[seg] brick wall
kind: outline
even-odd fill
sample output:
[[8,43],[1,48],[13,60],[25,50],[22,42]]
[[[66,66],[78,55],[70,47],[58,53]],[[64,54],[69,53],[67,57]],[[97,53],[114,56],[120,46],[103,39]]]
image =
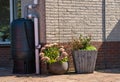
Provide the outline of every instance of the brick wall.
[[[96,46],[97,50],[98,50],[98,54],[96,64],[96,69],[95,67],[96,70],[101,69],[106,69],[115,68],[119,68],[120,66],[120,54],[119,56],[120,52],[120,49],[119,51],[120,47],[120,42],[92,42],[93,45]],[[72,55],[70,45],[69,43],[61,43],[62,46],[63,44],[66,50],[69,54],[70,55],[69,58],[69,68],[70,66],[69,71],[74,71],[74,67]],[[41,73],[45,73],[43,74],[47,73],[47,68],[46,64],[42,63],[41,65],[42,65],[41,71],[43,72]]]
[[54,42],[63,43],[69,42],[72,38],[73,37],[77,37],[81,34],[86,35],[91,34],[92,36],[92,40],[94,41],[94,45],[97,47],[98,51],[98,57],[97,61],[96,68],[109,68],[120,67],[120,58],[119,54],[120,54],[119,50],[120,44],[120,21],[120,1],[118,0],[46,0],[46,38],[48,43]]
[[[120,67],[120,57],[119,53],[120,55],[120,49],[119,51],[120,47],[120,42],[93,42],[93,46],[94,45],[96,46],[98,50],[98,54],[96,66],[96,69],[111,68]],[[0,46],[0,67],[8,67],[12,66],[11,54],[9,53],[11,53],[10,50],[10,46]],[[70,46],[69,48],[69,43],[62,43],[62,45],[64,45],[67,51],[71,55]],[[73,56],[70,56],[70,70],[74,70],[73,66],[72,57]]]
[[11,54],[10,50],[10,46],[1,46],[0,44],[0,67],[11,67],[12,65],[11,55],[10,52]]
[[[46,16],[45,11],[45,0],[38,0],[38,3],[39,5],[35,7],[37,8],[29,9],[28,14],[32,14],[37,16],[39,19],[39,31],[40,43],[46,43],[46,29],[45,16]],[[31,4],[32,5],[33,4],[33,0],[21,0],[21,4],[22,10],[21,9],[22,13],[22,17],[27,17],[27,13],[23,11],[27,11],[25,9],[26,6]]]
[[[120,42],[95,42],[91,43],[95,46],[96,46],[96,47],[98,51],[98,53],[96,65],[96,69],[103,69],[106,68],[104,69],[112,68],[116,68],[120,67],[120,49],[119,51],[120,47]],[[73,67],[72,65],[71,67]]]
[[103,30],[106,30],[106,40],[109,41],[120,41],[120,37],[119,39],[120,35],[120,0],[106,0],[106,11],[105,16],[106,14],[106,19],[105,23],[106,25],[106,29]]
[[120,24],[120,5],[120,1],[118,0],[46,0],[46,32],[47,42],[66,42],[70,40],[71,40],[72,37],[77,36],[80,34],[86,35],[87,34],[92,34],[93,38],[93,41],[120,41],[120,33],[119,34],[120,28],[119,30]]
[[77,36],[81,34],[92,34],[93,38],[93,40],[98,41],[102,41],[103,38],[102,31],[103,33],[102,28],[103,28],[102,23],[102,0],[46,0],[46,30],[47,42],[68,42],[72,37]]
[[115,68],[120,67],[120,59],[119,61],[120,57],[119,53],[120,55],[120,49],[119,51],[120,47],[120,42],[94,42],[93,45],[95,45],[97,47],[98,51],[98,56],[96,65],[96,69],[109,68]]
[[[92,43],[97,47],[98,51],[98,57],[97,61],[96,68],[107,68],[120,67],[120,50],[119,52],[120,46],[120,23],[119,18],[120,20],[120,1],[118,0],[40,0],[39,4],[38,11],[40,14],[40,37],[43,43],[47,42],[44,40],[46,39],[48,43],[53,42],[57,42],[62,43],[67,47],[69,47],[67,42],[68,42],[73,38],[71,37],[77,36],[80,34],[86,35],[87,34],[92,34],[93,40],[94,41],[96,42]],[[0,66],[8,65],[10,62],[9,63],[10,53],[10,47],[0,47]],[[71,67],[73,67],[72,64],[71,62]],[[70,58],[71,60],[72,63],[72,58]],[[46,18],[46,22],[45,24],[45,20]],[[28,3],[27,1],[26,4]],[[32,0],[28,0],[30,1]],[[46,23],[46,27],[45,25]]]

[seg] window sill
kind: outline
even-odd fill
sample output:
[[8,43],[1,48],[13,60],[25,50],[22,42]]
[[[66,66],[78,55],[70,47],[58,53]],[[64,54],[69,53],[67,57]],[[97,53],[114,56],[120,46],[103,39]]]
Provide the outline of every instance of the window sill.
[[11,44],[11,42],[0,42],[0,46],[10,46]]

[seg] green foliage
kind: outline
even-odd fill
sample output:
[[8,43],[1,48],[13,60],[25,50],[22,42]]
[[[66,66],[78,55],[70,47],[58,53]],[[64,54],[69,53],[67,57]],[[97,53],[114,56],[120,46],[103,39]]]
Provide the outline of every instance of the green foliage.
[[80,40],[76,39],[73,39],[72,44],[72,49],[75,50],[81,49],[83,46]]
[[97,50],[91,43],[91,36],[84,36],[80,35],[78,39],[73,39],[72,43],[71,41],[72,49],[75,50]]
[[10,29],[9,25],[1,25],[0,28],[0,38],[4,39],[3,40],[3,41],[8,38],[10,38]]
[[41,59],[41,60],[50,64],[52,63],[59,62],[61,63],[69,61],[68,60],[68,56],[67,52],[65,52],[64,48],[59,46],[57,46],[59,45],[55,43],[53,44],[47,44],[43,47],[42,48],[40,53]]
[[52,62],[56,62],[55,58],[56,59],[59,55],[60,53],[59,52],[59,48],[57,46],[54,46],[46,48],[43,52],[45,55],[46,56],[50,58],[49,62],[52,63]]
[[97,50],[95,46],[89,45],[91,46],[88,46],[82,50],[89,50],[87,51],[95,50],[96,51]]
[[61,59],[61,61],[58,62],[64,63],[62,62],[67,62],[68,61],[68,57],[63,57],[65,58]]
[[21,18],[21,0],[18,0],[17,3],[17,14],[18,18]]
[[0,0],[0,25],[4,25],[9,24],[9,22],[10,20],[9,21],[10,17],[9,12],[10,14],[9,5],[9,1]]
[[10,15],[9,11],[10,13],[9,5],[9,1],[0,0],[0,11],[1,9],[0,14],[0,18],[1,16],[0,21],[0,40],[1,38],[4,42],[6,38],[7,40],[10,36],[9,29],[10,17],[9,13]]
[[91,36],[84,36],[80,35],[79,39],[80,43],[81,41],[82,47],[81,49],[85,49],[86,47],[90,46]]

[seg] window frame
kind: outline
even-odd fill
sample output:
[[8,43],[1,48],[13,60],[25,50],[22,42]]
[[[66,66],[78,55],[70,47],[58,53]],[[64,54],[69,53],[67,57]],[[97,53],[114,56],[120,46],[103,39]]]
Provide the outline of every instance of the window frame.
[[[15,4],[17,4],[17,0],[9,0],[9,2],[10,14],[9,13],[10,17],[10,22],[9,26],[11,24],[13,20],[17,19],[17,11],[16,13],[17,9],[17,5]],[[0,42],[0,45],[10,45],[11,43],[11,41],[7,41],[9,42]],[[11,28],[11,27],[10,26],[10,28]]]
[[17,9],[17,7],[16,3],[17,5],[17,0],[9,0],[10,2],[10,24],[13,20],[17,19],[17,11],[16,13]]

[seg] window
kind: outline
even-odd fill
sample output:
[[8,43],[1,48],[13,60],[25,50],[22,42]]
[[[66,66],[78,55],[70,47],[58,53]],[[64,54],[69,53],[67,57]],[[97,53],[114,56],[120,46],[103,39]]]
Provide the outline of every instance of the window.
[[10,40],[10,34],[9,29],[10,31],[10,24],[9,26],[10,22],[9,24],[10,18],[10,14],[9,16],[10,10],[9,5],[9,1],[0,0],[0,42],[9,42]]
[[21,17],[21,0],[10,0],[4,1],[6,0],[0,0],[0,44],[10,44],[10,24],[13,20]]

